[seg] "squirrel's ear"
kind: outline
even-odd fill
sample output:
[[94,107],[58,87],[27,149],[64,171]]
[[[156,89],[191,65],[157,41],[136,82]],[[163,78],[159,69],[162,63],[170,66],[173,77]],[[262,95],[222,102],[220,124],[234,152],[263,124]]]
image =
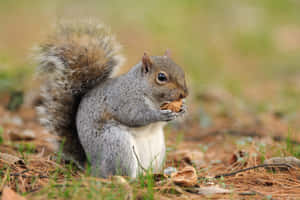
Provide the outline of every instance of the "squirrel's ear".
[[152,62],[149,56],[145,51],[144,54],[144,55],[142,59],[143,66],[143,70],[145,73],[149,72],[150,68],[151,68]]
[[164,56],[171,58],[169,57],[171,57],[171,53],[169,49],[168,48],[165,52]]

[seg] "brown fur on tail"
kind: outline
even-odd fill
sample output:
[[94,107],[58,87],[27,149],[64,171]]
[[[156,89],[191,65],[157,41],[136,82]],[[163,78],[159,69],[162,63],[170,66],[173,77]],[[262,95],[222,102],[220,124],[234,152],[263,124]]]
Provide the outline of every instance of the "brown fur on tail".
[[39,46],[36,57],[39,64],[38,69],[38,76],[44,80],[44,84],[41,88],[43,100],[43,104],[38,109],[41,123],[51,132],[62,137],[63,142],[63,154],[66,159],[70,159],[79,162],[81,165],[86,159],[84,151],[81,145],[77,134],[75,121],[77,109],[81,98],[85,93],[96,85],[109,78],[122,62],[124,58],[118,54],[120,46],[115,40],[113,36],[101,25],[89,22],[69,23],[68,22],[59,24],[55,33]]

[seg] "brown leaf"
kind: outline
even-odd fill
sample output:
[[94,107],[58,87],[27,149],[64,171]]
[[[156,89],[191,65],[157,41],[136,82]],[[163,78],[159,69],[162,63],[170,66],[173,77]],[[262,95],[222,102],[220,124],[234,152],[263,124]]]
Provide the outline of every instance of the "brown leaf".
[[[246,157],[247,153],[247,152],[239,150],[239,151],[233,154],[230,159],[229,162],[230,165],[234,164],[239,161],[239,159]],[[244,165],[248,164],[246,163],[246,161]]]
[[11,165],[18,165],[16,164],[20,165],[25,166],[25,164],[23,160],[17,157],[6,153],[1,153],[0,151],[0,160],[1,160]]
[[204,159],[204,155],[203,152],[197,151],[192,151],[183,150],[179,151],[176,151],[172,153],[169,154],[170,157],[174,159],[173,160],[178,162],[183,161],[184,161],[188,164],[192,164],[194,160],[195,161],[200,161]]
[[191,166],[186,166],[181,170],[172,174],[171,177],[171,178],[174,183],[179,185],[188,187],[193,186],[197,184],[197,176],[195,168]]
[[0,200],[26,200],[26,198],[19,195],[11,189],[9,187],[5,187],[2,192],[2,199]]

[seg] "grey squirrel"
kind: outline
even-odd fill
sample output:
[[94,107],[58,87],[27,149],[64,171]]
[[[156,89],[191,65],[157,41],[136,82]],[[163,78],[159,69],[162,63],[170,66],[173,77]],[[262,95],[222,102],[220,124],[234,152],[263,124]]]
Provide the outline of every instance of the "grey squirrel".
[[39,64],[38,68],[39,74],[44,80],[41,92],[43,99],[43,103],[38,109],[41,123],[48,128],[50,132],[62,137],[58,144],[62,144],[62,152],[65,159],[72,160],[82,166],[88,159],[91,164],[92,174],[95,176],[106,177],[117,174],[135,177],[141,172],[141,168],[152,168],[154,172],[158,172],[162,166],[165,154],[165,144],[163,130],[164,125],[184,113],[186,109],[184,103],[179,113],[168,110],[161,110],[160,106],[164,103],[186,98],[188,94],[184,71],[176,64],[172,60],[168,54],[161,56],[150,56],[145,53],[139,63],[132,67],[130,71],[125,74],[115,77],[115,71],[122,63],[123,58],[119,54],[120,46],[106,28],[98,24],[86,22],[76,23],[61,23],[54,34],[49,37],[45,42],[39,45],[37,57]]

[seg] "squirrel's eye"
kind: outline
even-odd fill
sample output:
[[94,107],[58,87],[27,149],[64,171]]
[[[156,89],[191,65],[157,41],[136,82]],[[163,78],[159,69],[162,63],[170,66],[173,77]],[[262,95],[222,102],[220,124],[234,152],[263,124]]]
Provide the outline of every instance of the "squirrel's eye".
[[161,73],[158,73],[157,79],[161,82],[163,82],[167,81],[167,76],[163,73],[159,72]]

